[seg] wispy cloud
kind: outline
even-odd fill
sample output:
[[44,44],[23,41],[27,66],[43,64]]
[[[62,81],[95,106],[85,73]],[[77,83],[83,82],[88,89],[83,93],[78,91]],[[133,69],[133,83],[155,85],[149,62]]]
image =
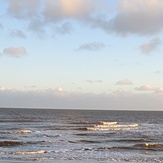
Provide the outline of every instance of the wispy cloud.
[[87,80],[84,82],[91,83],[102,83],[104,81],[100,80]]
[[162,43],[160,39],[158,38],[154,38],[156,39],[153,39],[149,42],[148,43],[144,43],[144,44],[140,46],[140,49],[142,53],[148,54],[156,50],[157,48],[158,50],[158,48],[161,44]]
[[156,88],[156,92],[159,93],[163,93],[163,85],[162,87]]
[[17,37],[25,39],[26,37],[26,36],[23,31],[16,29],[14,30],[10,33],[11,38],[12,37]]
[[70,34],[72,31],[72,25],[70,23],[66,22],[67,23],[64,23],[60,26],[56,27],[56,32],[63,35],[68,34]]
[[0,29],[3,29],[3,26],[0,22]]
[[163,72],[163,71],[162,71],[159,70],[154,73],[158,74],[162,74]]
[[20,57],[25,55],[26,53],[27,55],[26,49],[23,47],[7,47],[9,48],[5,48],[3,51],[3,54],[8,56],[15,57]]
[[128,79],[126,79],[118,81],[114,84],[119,85],[132,85],[134,83],[132,81]]
[[91,42],[93,43],[88,43],[80,45],[76,50],[82,51],[81,50],[95,51],[100,50],[106,47],[107,46],[103,43],[99,42]]
[[144,92],[148,91],[152,91],[154,93],[163,93],[163,86],[157,87],[147,84],[145,85],[144,85],[140,87],[135,88],[135,90],[140,91],[144,91]]
[[147,84],[136,88],[135,89],[135,90],[142,91],[154,91],[156,88],[151,85]]

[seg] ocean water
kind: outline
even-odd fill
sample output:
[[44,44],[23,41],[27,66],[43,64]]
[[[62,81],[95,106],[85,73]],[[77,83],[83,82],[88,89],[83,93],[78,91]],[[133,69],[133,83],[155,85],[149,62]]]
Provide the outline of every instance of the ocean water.
[[158,163],[163,162],[163,112],[130,111],[106,111],[100,110],[96,111],[90,110],[65,110],[31,109],[12,109],[0,108],[0,162],[30,163],[34,162],[53,163],[51,162],[62,163],[94,163],[98,162],[103,163],[118,162],[123,163],[127,163],[131,162],[140,163],[144,162],[149,163]]

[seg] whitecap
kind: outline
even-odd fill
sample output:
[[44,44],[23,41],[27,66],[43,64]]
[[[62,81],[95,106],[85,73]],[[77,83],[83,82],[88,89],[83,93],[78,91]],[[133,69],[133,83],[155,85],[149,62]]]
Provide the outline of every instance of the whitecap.
[[106,130],[116,131],[121,130],[133,130],[136,128],[111,128],[107,127],[103,128],[97,127],[87,127],[86,130],[98,131],[99,130],[103,131]]
[[102,125],[114,125],[118,123],[119,122],[110,122],[102,121],[98,121],[97,124]]
[[13,154],[22,155],[27,155],[38,154],[42,154],[46,152],[45,150],[41,150],[37,151],[26,151],[22,152],[24,151],[16,152]]
[[153,143],[145,143],[143,144],[137,144],[134,146],[139,147],[152,148],[162,148],[163,146],[163,144]]
[[25,134],[32,133],[32,131],[30,130],[21,130],[14,133],[19,134]]
[[136,129],[134,128],[140,126],[137,124],[117,124],[117,122],[104,122],[106,123],[101,122],[103,123],[99,122],[101,123],[97,122],[101,125],[95,125],[88,127],[86,127],[86,130],[131,130]]

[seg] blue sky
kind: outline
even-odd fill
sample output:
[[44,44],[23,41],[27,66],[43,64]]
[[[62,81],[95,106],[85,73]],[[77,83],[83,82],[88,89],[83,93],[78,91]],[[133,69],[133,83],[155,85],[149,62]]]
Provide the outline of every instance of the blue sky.
[[163,63],[163,48],[162,44],[163,32],[162,34],[163,25],[162,21],[163,15],[163,4],[162,0],[106,0],[99,1],[95,0],[17,0],[0,0],[0,30],[1,34],[0,39],[1,43],[0,48],[0,106],[11,107],[27,107],[60,108],[106,109],[111,110],[115,109],[140,110],[163,110]]

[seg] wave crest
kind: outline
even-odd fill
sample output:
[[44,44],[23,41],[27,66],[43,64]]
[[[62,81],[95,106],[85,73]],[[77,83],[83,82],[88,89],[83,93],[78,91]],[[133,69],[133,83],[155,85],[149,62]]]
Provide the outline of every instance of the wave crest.
[[47,152],[44,150],[40,150],[38,151],[28,151],[24,152],[20,151],[21,152],[16,152],[13,154],[22,155],[27,155],[38,154],[42,154]]
[[163,144],[155,143],[145,143],[143,144],[136,144],[135,147],[149,148],[163,148]]
[[101,130],[132,130],[139,126],[139,124],[120,124],[117,122],[109,122],[103,121],[99,121],[95,123],[94,124],[89,126],[85,126],[85,128],[80,128],[80,130],[90,130],[94,131],[98,130],[96,131]]
[[19,131],[14,132],[17,134],[25,134],[32,133],[32,131],[30,130],[21,130]]
[[98,121],[97,124],[102,125],[114,125],[118,123],[119,122],[108,122],[102,121]]

